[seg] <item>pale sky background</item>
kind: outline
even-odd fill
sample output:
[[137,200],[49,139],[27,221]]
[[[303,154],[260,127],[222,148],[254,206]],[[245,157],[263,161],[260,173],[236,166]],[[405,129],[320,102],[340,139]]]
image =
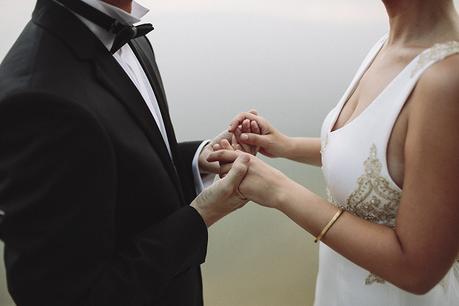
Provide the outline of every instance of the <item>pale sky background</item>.
[[[387,31],[386,16],[380,0],[205,0],[139,0],[152,10],[144,20],[155,24],[155,31],[148,35],[154,47],[165,85],[178,140],[191,140],[211,138],[226,127],[232,117],[238,112],[255,108],[283,132],[293,136],[318,136],[322,120],[339,99],[369,48]],[[313,301],[314,283],[317,270],[317,250],[309,235],[279,213],[258,207],[252,203],[211,228],[207,262],[203,267],[206,306],[311,306]],[[4,56],[29,18],[34,5],[35,0],[0,0],[0,61]],[[311,190],[323,195],[325,189],[320,170],[281,160],[268,161]],[[0,265],[0,306],[12,306],[5,289],[3,265]]]

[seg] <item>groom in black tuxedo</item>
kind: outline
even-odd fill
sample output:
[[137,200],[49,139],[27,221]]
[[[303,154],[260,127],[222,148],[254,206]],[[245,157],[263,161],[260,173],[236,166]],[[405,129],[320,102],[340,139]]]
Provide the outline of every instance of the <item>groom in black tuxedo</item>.
[[[170,118],[165,94],[151,45],[144,35],[153,29],[150,24],[132,27],[147,10],[131,0],[38,0],[32,18],[0,66],[0,239],[5,242],[5,261],[9,291],[18,306],[71,306],[75,305],[112,306],[199,306],[203,304],[200,265],[205,260],[208,226],[246,202],[237,195],[237,187],[247,170],[242,159],[234,171],[195,199],[202,188],[201,175],[218,172],[220,166],[205,162],[212,145],[200,142],[177,143]],[[213,141],[232,136],[224,133]]]

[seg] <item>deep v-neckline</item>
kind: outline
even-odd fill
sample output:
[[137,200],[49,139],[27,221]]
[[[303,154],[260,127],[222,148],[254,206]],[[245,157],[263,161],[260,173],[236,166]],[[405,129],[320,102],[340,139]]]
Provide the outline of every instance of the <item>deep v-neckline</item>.
[[350,100],[353,95],[357,89],[366,73],[367,73],[386,44],[387,40],[387,35],[381,42],[379,48],[374,52],[374,56],[370,59],[368,61],[367,65],[362,69],[360,74],[354,81],[350,88],[353,88],[347,91],[346,95],[343,98],[341,103],[340,103],[332,121],[328,129],[328,133],[331,135],[340,133],[343,130],[345,130],[351,126],[373,108],[376,103],[382,98],[405,73],[419,58],[421,55],[433,47],[426,48],[417,55],[398,73],[396,75],[366,107],[356,116],[352,119],[353,113],[351,116],[345,123],[344,125],[336,129],[336,124],[341,115],[344,108]]

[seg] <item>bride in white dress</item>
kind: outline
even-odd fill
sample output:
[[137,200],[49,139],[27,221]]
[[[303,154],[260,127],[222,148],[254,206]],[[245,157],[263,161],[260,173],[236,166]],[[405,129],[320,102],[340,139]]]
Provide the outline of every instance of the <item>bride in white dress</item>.
[[[249,113],[242,113],[231,123],[230,130],[234,132],[240,143],[256,146],[267,156],[285,158],[322,167],[330,198],[325,201],[256,158],[251,158],[248,174],[239,188],[242,195],[264,206],[278,209],[320,240],[320,263],[316,291],[315,306],[367,306],[371,305],[410,306],[447,306],[459,305],[459,35],[459,18],[451,0],[385,0],[385,4],[390,20],[390,32],[376,43],[365,59],[342,99],[325,119],[320,138],[291,138],[274,129],[263,117]],[[208,160],[220,162],[224,174],[240,152],[234,150],[228,142],[222,142]],[[260,128],[261,134],[249,133]]]

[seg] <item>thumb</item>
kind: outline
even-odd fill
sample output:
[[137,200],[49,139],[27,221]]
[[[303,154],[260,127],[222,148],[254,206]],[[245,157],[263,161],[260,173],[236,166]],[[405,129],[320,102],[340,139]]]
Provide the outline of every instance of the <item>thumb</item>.
[[238,187],[246,176],[250,159],[250,156],[246,154],[241,154],[236,160],[233,165],[231,169],[228,173],[223,180],[223,181],[234,189],[234,187]]
[[265,147],[267,143],[266,135],[260,135],[252,133],[244,133],[246,134],[241,134],[240,139],[240,140],[242,143],[256,146],[261,147]]

